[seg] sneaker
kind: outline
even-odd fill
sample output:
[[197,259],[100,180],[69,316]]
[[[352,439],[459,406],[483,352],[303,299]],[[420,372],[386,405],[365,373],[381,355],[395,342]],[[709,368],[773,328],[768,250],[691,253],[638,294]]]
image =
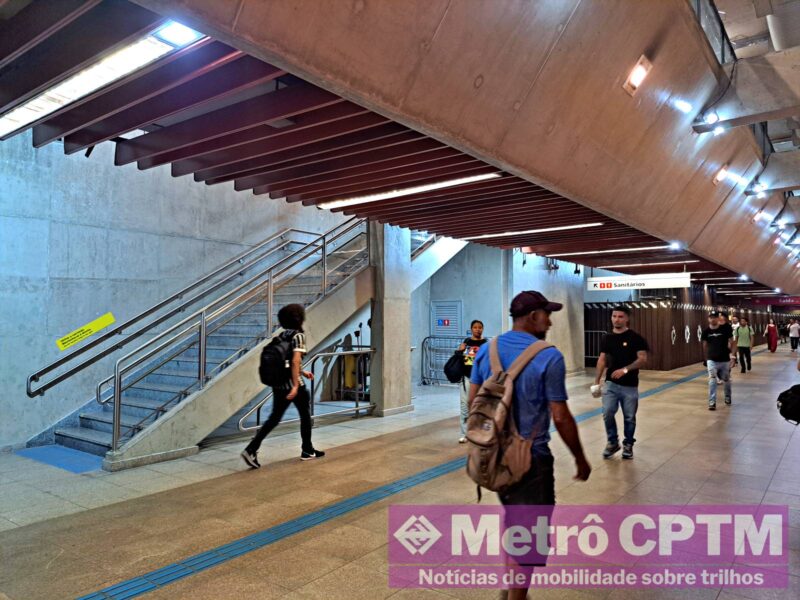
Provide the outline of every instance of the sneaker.
[[708,410],[713,411],[717,410],[716,409],[716,405],[714,404],[709,404],[708,409]]
[[603,458],[607,459],[614,455],[614,454],[621,449],[619,443],[611,443],[609,442],[603,452]]
[[633,455],[632,444],[623,444],[623,449],[621,457],[628,460],[633,459]]
[[719,385],[720,385],[724,382],[721,379],[717,378],[716,380],[716,384]]
[[459,438],[458,442],[459,444],[463,444],[467,442],[467,438],[463,436]]
[[731,398],[726,398],[725,400],[725,404],[727,405],[731,405],[732,403],[732,402]]
[[257,469],[261,467],[256,455],[250,453],[247,449],[241,452],[241,456],[246,463],[253,469]]
[[313,450],[310,452],[301,452],[301,460],[305,461],[325,457],[325,452],[317,450]]

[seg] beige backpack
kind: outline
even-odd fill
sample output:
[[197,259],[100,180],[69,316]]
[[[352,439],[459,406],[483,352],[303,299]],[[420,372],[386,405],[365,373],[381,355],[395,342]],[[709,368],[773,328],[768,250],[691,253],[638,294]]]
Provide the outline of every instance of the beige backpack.
[[496,337],[490,344],[489,352],[492,375],[484,382],[470,406],[466,425],[468,442],[467,473],[478,485],[478,501],[481,497],[481,487],[501,493],[519,480],[531,469],[531,447],[536,434],[535,428],[528,439],[519,435],[511,410],[513,396],[514,380],[538,353],[552,345],[542,341],[535,342],[516,358],[508,370],[504,372],[498,354]]

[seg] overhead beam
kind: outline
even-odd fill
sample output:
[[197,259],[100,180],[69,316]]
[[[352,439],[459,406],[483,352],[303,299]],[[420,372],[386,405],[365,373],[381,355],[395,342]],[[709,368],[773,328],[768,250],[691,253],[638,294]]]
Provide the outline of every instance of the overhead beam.
[[722,98],[712,106],[719,116],[719,121],[711,124],[698,120],[693,127],[696,132],[709,132],[720,126],[726,128],[743,126],[771,120],[778,120],[800,115],[800,72],[796,69],[800,61],[800,46],[777,52],[773,52],[760,56],[741,59],[736,62],[732,82]]
[[60,0],[56,2],[32,2],[11,18],[6,20],[0,20],[0,69],[4,68],[10,63],[55,33],[68,25],[98,4],[102,0]]
[[344,103],[296,116],[294,125],[279,129],[264,124],[238,133],[225,136],[139,162],[139,168],[148,168],[173,161],[172,176],[180,176],[233,163],[254,156],[289,149],[322,140],[388,123],[389,120],[348,103]]
[[416,163],[425,162],[429,153],[440,153],[444,151],[453,154],[458,153],[433,140],[423,139],[404,144],[398,148],[386,148],[372,152],[367,157],[359,155],[336,159],[312,165],[293,167],[276,171],[266,175],[258,175],[235,180],[235,190],[240,191],[268,184],[282,183],[312,176],[340,172],[352,167],[359,166],[373,165],[377,168],[401,167]]
[[307,202],[314,202],[331,196],[346,197],[365,194],[376,193],[372,190],[400,189],[417,185],[421,179],[433,178],[441,180],[460,178],[477,168],[486,167],[486,163],[465,156],[460,163],[449,166],[428,169],[410,174],[388,177],[359,184],[346,184],[338,186],[332,186],[320,191],[292,195],[285,198],[290,202],[300,201]]
[[353,176],[331,182],[320,182],[310,185],[298,185],[284,189],[269,192],[271,198],[285,197],[290,201],[296,201],[322,193],[339,190],[349,187],[378,182],[394,182],[403,181],[407,178],[413,179],[419,174],[433,171],[440,172],[452,168],[469,164],[478,160],[465,155],[421,165],[413,165],[404,169],[394,171],[388,174],[381,172],[370,172],[366,174]]
[[386,123],[378,126],[366,128],[359,131],[329,139],[296,146],[292,148],[273,151],[266,151],[254,157],[222,166],[195,172],[194,177],[195,181],[206,181],[216,183],[242,177],[270,172],[278,168],[311,164],[335,158],[422,139],[421,135],[395,123]]
[[[524,252],[547,256],[564,253],[594,251],[595,250],[606,250],[638,246],[649,244],[665,243],[663,241],[645,234],[640,234],[634,238],[627,238],[620,240],[589,241],[579,244],[562,244],[542,245],[523,248]],[[564,257],[570,263],[572,257]],[[582,257],[573,257],[577,259]]]
[[186,83],[242,57],[242,53],[220,42],[200,42],[170,57],[167,63],[156,67],[145,73],[136,73],[132,78],[117,85],[108,86],[93,96],[72,104],[33,127],[33,145],[37,148],[109,117],[157,95]]
[[142,160],[156,155],[220,137],[280,119],[285,119],[304,112],[343,102],[341,98],[310,84],[299,84],[282,89],[193,118],[132,139],[119,142],[116,147],[115,164],[121,165]]
[[[768,188],[763,192],[768,194],[796,190],[800,189],[800,150],[785,152],[777,152],[769,155],[767,166],[758,178],[759,183],[764,184]],[[746,195],[754,195],[758,193],[749,187],[745,192]]]
[[106,0],[72,21],[68,26],[60,29],[9,64],[0,74],[0,115],[26,102],[57,83],[66,79],[94,62],[147,33],[163,21],[163,17],[124,0]]
[[192,81],[134,106],[123,112],[69,135],[65,139],[65,154],[71,154],[115,137],[212,100],[228,97],[272,80],[286,73],[273,66],[248,56],[245,56]]

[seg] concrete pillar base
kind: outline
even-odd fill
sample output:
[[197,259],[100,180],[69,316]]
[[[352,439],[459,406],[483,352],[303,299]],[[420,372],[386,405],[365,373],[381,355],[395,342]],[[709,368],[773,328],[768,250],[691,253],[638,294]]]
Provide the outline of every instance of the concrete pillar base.
[[393,407],[380,410],[376,407],[372,414],[379,417],[386,417],[398,414],[414,411],[414,404],[406,404],[408,405]]

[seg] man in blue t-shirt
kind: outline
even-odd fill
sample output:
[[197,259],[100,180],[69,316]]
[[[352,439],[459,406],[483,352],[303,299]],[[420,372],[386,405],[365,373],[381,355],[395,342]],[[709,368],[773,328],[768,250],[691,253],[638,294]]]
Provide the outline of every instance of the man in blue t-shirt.
[[[592,470],[584,455],[576,424],[566,402],[565,367],[563,355],[554,346],[540,351],[515,380],[512,413],[520,435],[524,437],[535,435],[532,447],[532,461],[530,469],[522,480],[498,496],[504,505],[555,505],[553,458],[548,445],[551,413],[557,431],[572,453],[576,462],[576,479],[586,482]],[[538,340],[544,340],[551,325],[550,314],[563,308],[561,304],[550,302],[537,291],[524,291],[517,295],[511,303],[510,312],[513,319],[513,329],[497,337],[498,353],[503,369],[507,369],[523,351]],[[470,406],[483,382],[491,376],[489,344],[485,344],[479,350],[472,369],[469,402]],[[508,596],[509,600],[526,597],[527,589],[511,589]]]

